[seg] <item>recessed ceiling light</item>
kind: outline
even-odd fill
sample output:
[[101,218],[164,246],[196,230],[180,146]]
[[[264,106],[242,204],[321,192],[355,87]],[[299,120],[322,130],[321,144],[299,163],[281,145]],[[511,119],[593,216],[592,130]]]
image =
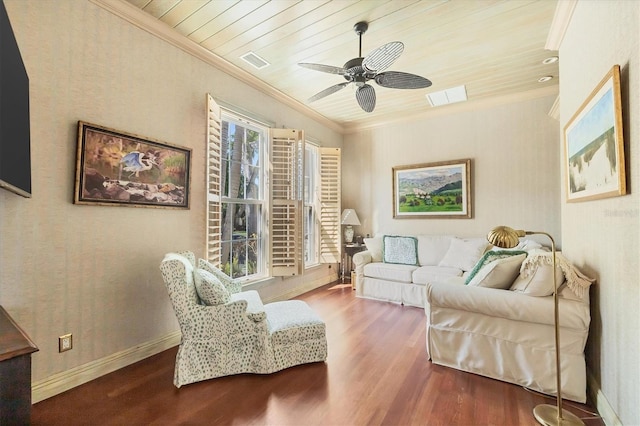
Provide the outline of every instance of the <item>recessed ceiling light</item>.
[[242,56],[241,55],[241,59],[248,63],[257,69],[261,69],[266,67],[270,65],[268,62],[255,53],[250,51]]
[[551,80],[554,78],[551,76],[545,76],[538,79],[539,84],[540,83],[546,82]]
[[552,64],[558,61],[559,60],[558,56],[553,56],[547,58],[542,61],[543,64]]
[[432,93],[426,95],[428,100],[432,107],[434,107],[448,104],[453,103],[465,101],[467,100],[466,89],[464,85],[459,86]]

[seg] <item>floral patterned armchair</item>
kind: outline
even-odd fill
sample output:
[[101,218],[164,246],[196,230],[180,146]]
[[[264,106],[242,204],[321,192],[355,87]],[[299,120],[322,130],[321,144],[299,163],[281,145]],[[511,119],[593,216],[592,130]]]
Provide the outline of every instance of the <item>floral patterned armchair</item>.
[[168,253],[159,266],[183,335],[176,358],[174,381],[175,387],[212,378],[242,373],[252,373],[267,374],[300,364],[325,361],[327,356],[327,346],[324,322],[318,316],[305,302],[296,300],[271,303],[264,305],[256,291],[240,291],[240,285],[207,262],[201,259],[197,263],[192,252]]

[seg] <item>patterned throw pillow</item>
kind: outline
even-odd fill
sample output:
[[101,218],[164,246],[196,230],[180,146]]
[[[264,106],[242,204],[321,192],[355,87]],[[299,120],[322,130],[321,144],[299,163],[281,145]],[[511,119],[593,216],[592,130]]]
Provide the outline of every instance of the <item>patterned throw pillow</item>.
[[417,265],[418,263],[417,246],[417,238],[412,237],[394,236],[385,235],[383,238],[383,262],[396,264]]
[[510,250],[492,250],[485,253],[477,263],[468,275],[464,283],[468,285],[471,281],[482,268],[493,261],[504,258],[528,253],[524,251]]
[[205,305],[210,306],[218,305],[227,303],[230,299],[230,293],[222,283],[211,273],[202,269],[196,269],[194,272],[194,280],[197,294]]

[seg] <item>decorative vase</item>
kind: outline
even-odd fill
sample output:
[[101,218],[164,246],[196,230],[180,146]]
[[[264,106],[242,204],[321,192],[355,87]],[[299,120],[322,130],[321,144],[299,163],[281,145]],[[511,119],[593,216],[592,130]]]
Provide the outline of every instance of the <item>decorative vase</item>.
[[348,225],[345,227],[344,234],[344,239],[346,243],[352,243],[353,241],[354,231],[352,226]]

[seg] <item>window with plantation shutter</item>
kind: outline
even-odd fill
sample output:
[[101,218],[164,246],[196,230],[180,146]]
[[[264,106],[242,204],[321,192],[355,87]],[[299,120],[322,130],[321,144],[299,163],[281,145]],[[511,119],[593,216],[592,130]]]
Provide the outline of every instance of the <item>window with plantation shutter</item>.
[[[340,149],[314,147],[310,150],[306,150],[303,130],[276,129],[243,115],[219,106],[211,96],[207,94],[206,175],[207,196],[206,211],[206,256],[208,260],[232,277],[246,282],[270,276],[294,276],[303,274],[305,263],[310,267],[319,263],[340,263]],[[309,162],[309,170],[305,170],[305,162]]]
[[270,234],[270,246],[271,276],[289,276],[302,274],[303,268],[303,189],[302,180],[304,173],[304,131],[292,129],[270,129],[270,189],[271,195],[269,228]]
[[341,152],[339,148],[320,148],[320,154],[319,177],[320,182],[319,201],[320,239],[320,261],[323,263],[339,263],[341,255],[341,238],[340,225],[341,203]]
[[208,93],[207,98],[207,194],[206,213],[207,223],[206,254],[207,260],[218,267],[220,267],[221,261],[221,126],[221,109]]

